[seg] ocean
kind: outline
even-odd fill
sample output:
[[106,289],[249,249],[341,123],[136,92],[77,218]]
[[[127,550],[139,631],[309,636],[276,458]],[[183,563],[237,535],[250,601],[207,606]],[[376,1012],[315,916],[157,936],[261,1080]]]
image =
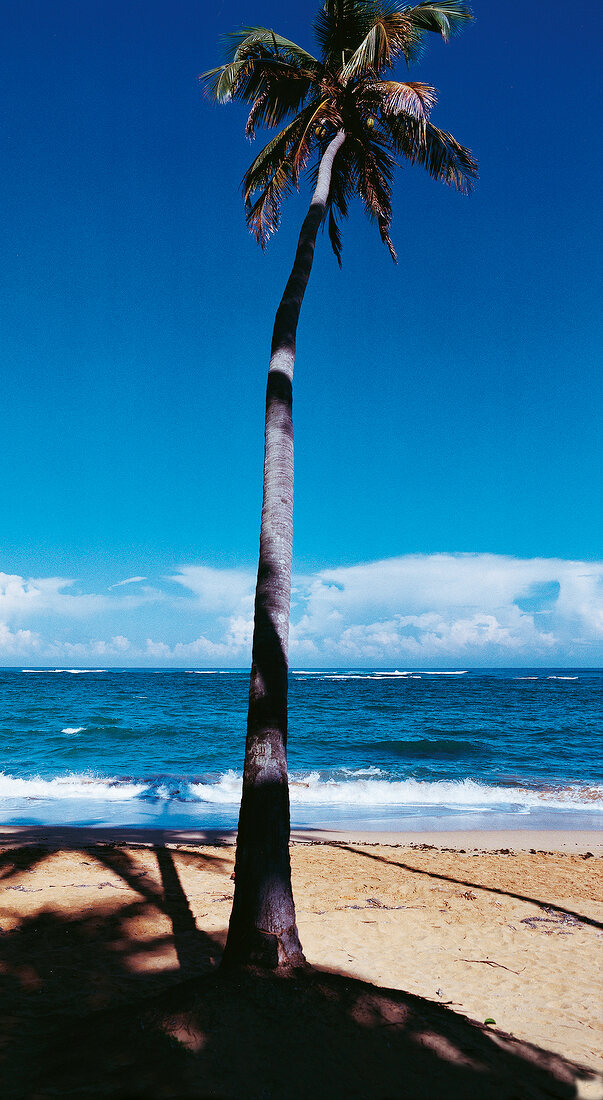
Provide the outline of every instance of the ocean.
[[[289,759],[292,826],[299,828],[412,830],[521,827],[596,828],[603,824],[603,770],[601,764],[601,711],[603,672],[583,669],[463,669],[453,670],[293,670],[290,675]],[[4,825],[135,825],[145,828],[236,828],[245,736],[248,672],[243,670],[143,669],[4,669],[0,670],[0,822]]]

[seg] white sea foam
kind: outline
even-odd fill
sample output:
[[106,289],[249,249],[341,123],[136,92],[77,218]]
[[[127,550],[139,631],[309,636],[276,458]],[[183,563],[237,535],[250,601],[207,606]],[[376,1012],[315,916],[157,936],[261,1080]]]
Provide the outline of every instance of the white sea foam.
[[549,680],[553,680],[572,681],[580,679],[578,676],[568,676],[554,675],[550,675],[546,677]]
[[[601,811],[603,807],[603,787],[534,790],[484,785],[473,780],[424,782],[415,780],[391,781],[373,778],[351,778],[343,781],[322,778],[317,771],[304,776],[292,776],[290,780],[290,799],[292,804],[337,805],[371,805],[460,806],[485,809],[497,806],[514,806],[572,809]],[[227,771],[217,782],[209,784],[199,783],[191,784],[191,790],[202,801],[224,804],[236,803],[240,800],[242,777],[233,771]]]
[[8,798],[43,799],[98,799],[104,801],[126,801],[139,795],[146,789],[144,784],[131,781],[123,781],[111,778],[101,778],[83,774],[75,774],[47,779],[37,776],[25,779],[0,772],[0,800]]
[[84,731],[87,727],[66,727],[61,730],[61,733],[68,735],[76,735],[79,733]]
[[412,672],[406,671],[394,670],[393,672],[387,671],[378,670],[370,674],[376,678],[390,678],[407,677],[412,675]]
[[468,670],[461,670],[459,671],[422,671],[420,675],[433,676],[463,676],[468,674]]
[[401,672],[396,670],[395,672],[381,672],[383,671],[360,673],[362,672],[328,673],[321,674],[321,678],[325,680],[335,681],[340,680],[372,680],[413,678],[414,674],[410,672]]
[[[603,786],[533,789],[514,787],[489,786],[471,779],[429,782],[410,779],[395,781],[384,779],[381,769],[370,767],[352,770],[343,768],[335,779],[316,772],[293,774],[290,779],[290,801],[299,806],[418,807],[463,808],[484,811],[512,807],[514,812],[527,812],[536,808],[602,812],[603,808]],[[0,773],[0,804],[6,799],[58,801],[73,800],[111,802],[145,801],[203,803],[236,807],[241,798],[242,776],[231,769],[212,782],[190,782],[176,779],[138,780],[114,777],[104,778],[87,774],[73,774],[52,778],[20,778]]]
[[408,678],[420,678],[423,676],[463,676],[468,674],[468,670],[448,671],[412,671],[408,670],[382,671],[361,672],[330,673],[320,674],[326,679],[385,679]]
[[340,768],[342,773],[352,778],[357,778],[373,776],[373,777],[385,775],[382,769],[376,766],[366,766],[368,767],[352,769],[345,767]]
[[103,673],[107,671],[106,669],[67,669],[58,668],[54,669],[21,669],[23,673],[53,674],[60,673],[64,673],[76,675],[88,673]]
[[450,671],[411,671],[407,670],[383,671],[372,671],[362,672],[358,671],[342,672],[311,672],[303,670],[297,670],[292,674],[301,677],[313,676],[326,681],[371,680],[420,679],[424,676],[463,676],[468,674],[468,670]]

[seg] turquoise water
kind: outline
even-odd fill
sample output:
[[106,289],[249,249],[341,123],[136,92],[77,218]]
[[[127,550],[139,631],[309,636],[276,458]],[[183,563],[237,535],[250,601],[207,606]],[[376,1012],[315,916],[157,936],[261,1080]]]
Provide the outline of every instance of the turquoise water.
[[[590,670],[457,670],[365,670],[292,671],[290,681],[289,759],[293,824],[300,827],[425,828],[528,826],[593,827],[602,824],[603,786],[600,745],[602,672]],[[146,670],[40,670],[0,669],[0,821],[6,824],[136,824],[144,826],[235,827],[244,747],[248,673],[242,671]]]

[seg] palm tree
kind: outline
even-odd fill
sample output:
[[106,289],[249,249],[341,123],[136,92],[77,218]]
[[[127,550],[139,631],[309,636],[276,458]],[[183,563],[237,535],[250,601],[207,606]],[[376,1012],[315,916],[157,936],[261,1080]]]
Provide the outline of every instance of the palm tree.
[[426,1],[410,6],[380,0],[326,0],[313,25],[319,48],[319,58],[263,26],[247,28],[228,35],[226,63],[202,76],[212,97],[220,103],[239,99],[251,106],[245,132],[252,139],[258,126],[281,127],[252,163],[243,180],[247,222],[262,248],[279,225],[281,203],[307,168],[314,190],[302,228],[293,267],[275,318],[266,399],[264,484],[246,746],[235,872],[235,892],[224,962],[277,968],[303,965],[304,958],[296,926],[289,857],[290,818],[286,752],[287,734],[288,647],[292,546],[293,468],[292,388],[297,322],[311,269],[318,228],[325,222],[336,258],[341,263],[340,222],[352,197],[357,195],[395,260],[395,251],[390,236],[392,183],[397,156],[424,167],[432,177],[467,195],[476,177],[476,163],[470,152],[429,120],[437,92],[427,84],[392,79],[392,71],[401,59],[408,65],[420,56],[427,32],[449,39],[473,17],[461,0]]

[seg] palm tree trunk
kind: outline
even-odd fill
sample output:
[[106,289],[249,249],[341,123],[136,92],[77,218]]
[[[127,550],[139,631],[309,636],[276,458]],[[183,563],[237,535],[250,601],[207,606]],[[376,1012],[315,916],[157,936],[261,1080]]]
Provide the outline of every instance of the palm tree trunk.
[[264,482],[246,745],[235,871],[235,893],[224,959],[225,965],[257,965],[270,968],[301,966],[305,961],[297,930],[291,883],[289,847],[290,821],[286,747],[287,738],[288,646],[292,549],[293,478],[292,387],[297,323],[313,260],[315,242],[329,192],[334,157],[345,139],[345,131],[339,131],[328,145],[320,164],[316,189],[301,230],[294,264],[275,318],[266,399]]

